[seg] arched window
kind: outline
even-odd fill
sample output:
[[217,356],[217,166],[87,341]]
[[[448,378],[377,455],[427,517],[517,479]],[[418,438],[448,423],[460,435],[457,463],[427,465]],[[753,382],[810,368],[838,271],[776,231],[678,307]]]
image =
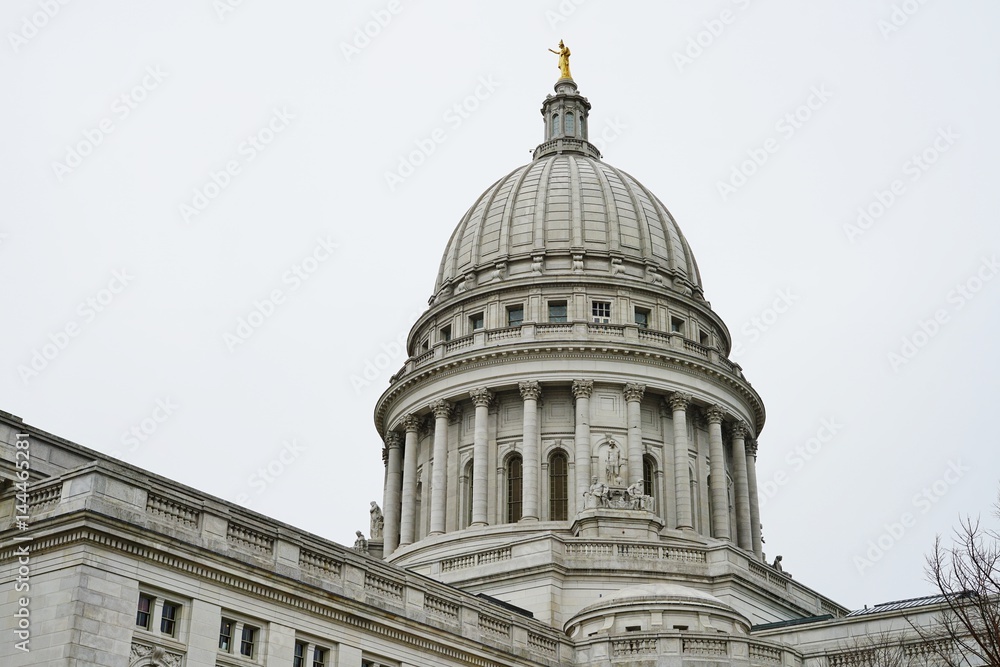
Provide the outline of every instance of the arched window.
[[507,522],[512,523],[519,521],[522,516],[522,456],[514,454],[508,459],[506,467],[507,491]]
[[551,136],[558,136],[560,132],[560,121],[559,114],[553,114],[552,118],[551,131]]
[[568,136],[573,136],[575,133],[575,116],[571,113],[567,113],[565,119],[565,134]]
[[647,455],[643,457],[643,479],[644,487],[643,491],[646,496],[654,497],[654,484],[656,465],[655,461],[651,456]]
[[565,452],[557,450],[550,456],[549,463],[549,519],[555,521],[564,521],[568,519],[568,460]]

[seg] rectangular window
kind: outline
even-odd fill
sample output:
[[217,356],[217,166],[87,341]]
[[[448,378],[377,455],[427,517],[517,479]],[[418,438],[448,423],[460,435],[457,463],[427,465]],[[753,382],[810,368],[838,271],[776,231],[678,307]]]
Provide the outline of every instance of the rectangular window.
[[314,648],[313,663],[312,667],[326,667],[327,663],[327,650],[322,648],[317,647]]
[[452,332],[451,326],[447,326],[440,329],[441,340],[446,342],[451,340],[451,330]]
[[675,317],[671,317],[671,332],[679,333],[683,334],[684,332],[685,321],[683,319]]
[[507,323],[508,327],[521,326],[524,318],[524,311],[523,306],[517,305],[519,306],[511,306],[507,308]]
[[160,632],[170,636],[174,636],[176,629],[176,623],[178,619],[179,605],[171,602],[165,601],[162,608],[161,617]]
[[136,620],[136,626],[145,629],[150,629],[151,614],[153,607],[153,599],[151,596],[140,594],[138,601]]
[[594,301],[592,304],[592,314],[593,322],[598,323],[609,323],[611,315],[611,303],[606,301]]
[[306,645],[301,642],[295,642],[293,656],[293,667],[305,667],[304,663],[305,659]]
[[639,328],[645,329],[649,327],[650,312],[649,310],[637,307],[634,312],[635,322]]
[[567,322],[567,303],[564,301],[552,301],[548,303],[548,321],[552,323],[563,323]]
[[699,340],[700,344],[706,347],[710,347],[711,343],[711,337],[707,332],[701,331]]
[[227,653],[232,651],[232,639],[235,622],[231,620],[223,618],[221,622],[219,642],[219,649]]
[[480,312],[469,317],[469,321],[471,330],[474,331],[480,330],[484,328],[484,313]]
[[240,654],[250,658],[254,657],[255,647],[257,640],[258,628],[248,625],[244,625],[242,630],[240,650]]

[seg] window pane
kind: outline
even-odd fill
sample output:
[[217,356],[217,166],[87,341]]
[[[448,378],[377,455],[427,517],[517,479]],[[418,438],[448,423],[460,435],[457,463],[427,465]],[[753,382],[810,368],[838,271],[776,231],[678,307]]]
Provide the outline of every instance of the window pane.
[[242,633],[241,642],[240,653],[245,656],[249,657],[253,657],[256,638],[257,629],[251,626],[244,626]]
[[649,312],[638,308],[635,311],[635,321],[639,328],[648,328],[649,320]]
[[573,114],[567,114],[565,118],[565,133],[568,135],[573,135],[575,132],[575,127],[574,122],[575,118]]
[[471,327],[473,331],[484,328],[484,314],[482,313],[470,316],[470,321]]
[[325,667],[326,663],[326,649],[316,648],[315,647],[314,652],[313,667]]
[[567,322],[567,304],[564,302],[550,302],[548,308],[548,321],[562,323]]
[[301,642],[296,642],[294,647],[293,660],[293,667],[304,667],[305,648],[305,644]]
[[163,606],[161,617],[161,625],[160,629],[161,633],[173,636],[175,632],[178,605],[172,604],[174,603],[165,602]]
[[643,476],[644,488],[643,493],[648,496],[653,496],[653,487],[654,465],[652,460],[648,457],[643,459]]
[[144,595],[139,595],[136,620],[136,626],[141,627],[145,629],[149,629],[150,619],[150,612],[153,600],[151,597]]
[[552,455],[549,466],[550,484],[550,520],[563,521],[567,519],[568,509],[568,468],[566,455],[562,452],[558,452]]
[[602,323],[606,323],[610,321],[611,311],[611,303],[603,301],[594,301],[592,304],[592,316],[594,322]]
[[230,652],[232,648],[233,621],[225,619],[223,619],[221,623],[219,646],[220,650],[227,652]]
[[520,456],[514,456],[508,461],[507,470],[507,503],[508,507],[507,516],[507,520],[511,523],[519,521],[522,515],[522,462]]
[[508,317],[508,326],[520,326],[522,323],[524,314],[523,307],[512,307],[507,309]]

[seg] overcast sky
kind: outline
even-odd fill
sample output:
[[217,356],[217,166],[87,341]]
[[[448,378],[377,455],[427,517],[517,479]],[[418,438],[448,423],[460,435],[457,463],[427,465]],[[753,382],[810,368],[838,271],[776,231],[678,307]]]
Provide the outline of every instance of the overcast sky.
[[[368,502],[382,496],[381,444],[372,424],[373,404],[406,357],[397,345],[428,301],[445,242],[463,213],[492,182],[528,160],[543,134],[539,106],[559,75],[550,49],[565,38],[580,91],[592,101],[591,132],[608,162],[630,173],[659,196],[677,219],[699,262],[707,297],[733,333],[738,361],[768,407],[758,460],[766,552],[805,584],[851,607],[932,593],[921,570],[936,533],[947,533],[963,513],[987,512],[1000,485],[997,433],[1000,309],[998,26],[1000,7],[994,2],[724,0],[717,2],[354,2],[200,0],[164,3],[7,0],[0,9],[0,84],[7,95],[0,109],[0,407],[43,429],[348,545],[368,523]],[[282,473],[264,480],[256,471],[269,465]]]

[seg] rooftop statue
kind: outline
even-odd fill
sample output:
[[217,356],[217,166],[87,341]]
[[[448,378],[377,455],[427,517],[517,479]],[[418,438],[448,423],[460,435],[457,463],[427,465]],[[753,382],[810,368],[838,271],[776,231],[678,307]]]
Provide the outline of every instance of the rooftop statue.
[[558,51],[551,49],[549,51],[559,56],[558,67],[561,72],[561,79],[572,79],[570,68],[569,59],[571,55],[570,49],[560,39]]

